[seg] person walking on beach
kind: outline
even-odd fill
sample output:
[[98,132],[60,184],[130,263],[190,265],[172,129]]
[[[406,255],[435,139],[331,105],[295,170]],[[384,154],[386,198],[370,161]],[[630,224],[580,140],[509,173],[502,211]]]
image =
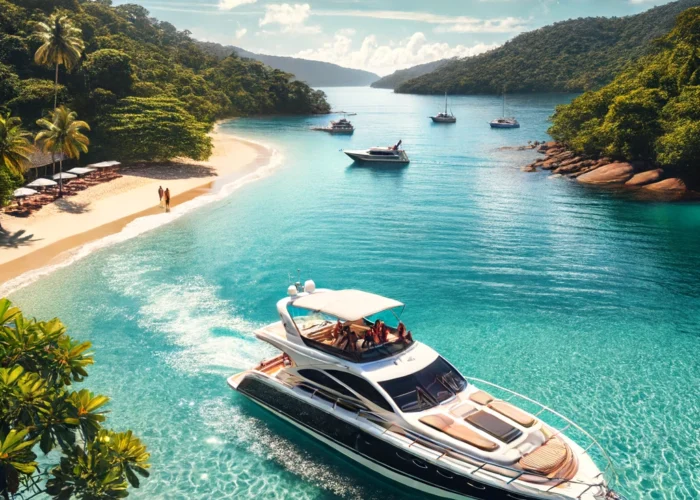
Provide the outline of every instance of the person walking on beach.
[[164,194],[165,201],[165,205],[166,211],[169,211],[170,207],[170,192],[169,188],[166,187]]
[[163,205],[163,201],[164,191],[162,187],[163,186],[159,186],[158,192],[159,198],[159,205],[161,206]]

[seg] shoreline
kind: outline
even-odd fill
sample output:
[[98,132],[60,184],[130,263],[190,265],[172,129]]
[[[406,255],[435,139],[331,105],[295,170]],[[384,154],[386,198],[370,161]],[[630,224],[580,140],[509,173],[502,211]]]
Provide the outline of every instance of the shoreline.
[[[215,151],[209,160],[200,162],[178,160],[161,164],[126,166],[119,171],[124,177],[91,188],[67,199],[67,203],[80,206],[84,203],[90,208],[76,213],[56,207],[46,208],[27,219],[3,217],[3,226],[11,233],[24,230],[37,238],[17,248],[0,247],[0,297],[35,281],[59,268],[67,266],[98,249],[136,236],[173,221],[194,209],[227,196],[240,187],[269,174],[275,166],[276,150],[265,145],[221,132],[217,123],[211,133]],[[158,184],[179,191],[171,197],[171,212],[166,212],[156,201]],[[106,192],[106,198],[95,198],[101,185]]]

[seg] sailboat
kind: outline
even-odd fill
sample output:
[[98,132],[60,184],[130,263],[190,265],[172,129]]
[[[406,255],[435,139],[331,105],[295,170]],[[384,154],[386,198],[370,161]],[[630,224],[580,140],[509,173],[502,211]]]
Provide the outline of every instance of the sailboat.
[[434,123],[456,123],[457,119],[450,111],[448,114],[447,101],[447,93],[445,93],[445,108],[444,112],[441,112],[434,116],[430,117]]
[[503,96],[503,113],[502,118],[499,118],[492,121],[490,123],[491,128],[520,128],[519,122],[513,117],[506,117],[506,92],[504,87]]

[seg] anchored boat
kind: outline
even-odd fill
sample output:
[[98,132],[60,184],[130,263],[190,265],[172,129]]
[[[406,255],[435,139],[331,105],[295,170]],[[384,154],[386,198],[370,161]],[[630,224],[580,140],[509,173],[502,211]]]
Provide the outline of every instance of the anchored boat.
[[445,107],[444,112],[441,112],[434,116],[430,117],[434,123],[448,123],[446,124],[456,123],[457,119],[451,111],[448,114],[447,97],[447,93],[445,93]]
[[406,164],[410,162],[408,156],[404,150],[400,148],[402,141],[399,141],[397,144],[391,147],[375,147],[365,150],[344,150],[343,152],[355,161],[361,163],[383,163]]
[[355,129],[351,122],[345,118],[335,121],[331,121],[329,126],[325,127],[312,127],[312,130],[322,131],[327,132],[331,134],[336,134],[349,135],[353,134]]
[[[609,500],[621,498],[610,488],[605,474],[614,473],[610,460],[597,441],[570,420],[531,399],[485,381],[465,377],[433,349],[413,339],[399,319],[404,306],[400,301],[357,290],[318,290],[311,280],[290,286],[287,297],[276,303],[280,320],[256,332],[257,337],[283,351],[279,355],[228,379],[229,385],[284,420],[305,431],[338,452],[387,477],[423,492],[451,499],[477,498],[490,500],[507,499]],[[576,429],[587,441],[579,444],[563,433],[567,429]],[[555,417],[567,426],[558,430],[544,421],[545,416]],[[590,455],[595,449],[596,456],[607,463],[602,471]],[[537,410],[531,413],[515,405],[514,400]]]

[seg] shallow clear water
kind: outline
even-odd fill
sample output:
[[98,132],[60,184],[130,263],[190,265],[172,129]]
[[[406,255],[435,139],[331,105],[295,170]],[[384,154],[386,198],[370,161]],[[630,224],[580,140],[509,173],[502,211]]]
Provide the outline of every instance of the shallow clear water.
[[[11,295],[28,313],[45,319],[58,314],[76,337],[93,341],[97,358],[89,379],[90,388],[112,395],[110,423],[117,428],[132,428],[143,437],[152,452],[153,476],[132,494],[137,498],[412,498],[411,493],[364,471],[227,389],[226,376],[249,367],[272,351],[253,337],[253,329],[276,319],[274,306],[298,268],[325,288],[357,287],[406,301],[405,319],[416,336],[445,354],[463,373],[504,385],[539,400],[569,416],[602,440],[621,472],[622,491],[631,498],[696,499],[700,484],[700,204],[642,204],[580,187],[568,181],[519,171],[535,153],[498,149],[544,138],[551,109],[571,96],[512,96],[509,109],[524,124],[520,130],[490,130],[486,122],[501,114],[498,97],[454,98],[451,105],[459,120],[455,126],[432,125],[426,117],[439,109],[442,98],[399,95],[372,89],[334,89],[327,92],[335,108],[354,112],[357,131],[353,137],[333,137],[307,129],[329,118],[292,117],[238,120],[225,126],[231,133],[273,144],[286,158],[275,174],[161,228],[96,253]],[[338,149],[391,144],[402,138],[413,163],[403,169],[355,168]]]

